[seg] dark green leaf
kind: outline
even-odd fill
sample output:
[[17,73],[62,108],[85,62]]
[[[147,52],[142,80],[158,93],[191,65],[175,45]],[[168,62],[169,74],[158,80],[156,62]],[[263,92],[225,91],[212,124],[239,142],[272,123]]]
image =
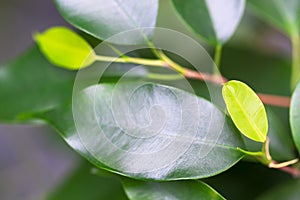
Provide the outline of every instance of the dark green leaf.
[[49,60],[55,65],[72,70],[76,70],[91,65],[95,60],[95,53],[92,47],[80,36],[76,33],[69,29],[65,27],[53,27],[42,33],[35,33],[34,37],[39,46],[40,49]]
[[293,94],[290,109],[290,121],[292,132],[292,136],[293,134],[294,141],[299,152],[300,152],[300,125],[299,127],[300,121],[300,85],[299,83]]
[[[74,79],[77,73],[55,67],[48,62],[40,52],[36,46],[34,46],[25,53],[13,61],[0,67],[0,121],[5,122],[16,122],[22,120],[30,119],[30,113],[48,110],[70,101],[72,94]],[[103,68],[104,73],[101,78],[101,82],[115,82],[122,76],[134,67],[137,67],[131,64],[125,64],[115,63],[110,65],[106,70],[104,65]],[[140,67],[139,70],[136,70],[130,74],[133,78],[145,76],[147,69]],[[90,77],[95,77],[95,73],[87,73],[85,79],[93,79]],[[104,63],[98,62],[97,67],[101,68]]]
[[78,169],[52,192],[48,195],[47,200],[65,200],[69,199],[76,200],[100,200],[104,199],[115,200],[124,200],[128,199],[125,194],[122,187],[121,183],[117,179],[116,177],[101,177],[91,174],[92,165],[85,163],[83,163]]
[[0,121],[10,122],[18,119],[21,115],[26,113],[47,110],[54,107],[71,98],[74,76],[75,78],[75,73],[69,72],[65,70],[52,66],[41,54],[36,46],[35,46],[15,60],[5,65],[0,68]]
[[273,170],[266,167],[259,163],[245,162],[239,162],[239,163],[220,175],[208,178],[203,180],[219,192],[229,200],[252,200],[257,199],[257,197],[273,187],[286,181],[291,179],[290,175],[279,170]]
[[123,182],[125,191],[128,196],[130,200],[166,200],[164,199],[173,200],[224,200],[224,198],[208,185],[200,181],[186,181],[164,182],[145,182],[126,179]]
[[229,40],[233,34],[236,28],[242,17],[244,10],[245,4],[245,0],[233,0],[229,1],[225,0],[178,0],[172,0],[175,8],[184,21],[188,24],[193,31],[198,34],[209,42],[213,44],[222,44]]
[[66,107],[41,114],[37,117],[43,118],[55,127],[69,144],[73,148],[100,168],[104,168],[124,175],[141,179],[170,180],[208,177],[219,173],[229,168],[237,162],[243,155],[235,148],[243,146],[241,138],[228,123],[224,114],[209,102],[180,90],[166,86],[147,84],[140,87],[135,84],[124,83],[115,87],[113,85],[105,84],[93,86],[86,89],[73,99],[73,111],[71,106]]
[[269,22],[290,35],[295,34],[295,32],[299,34],[300,26],[300,1],[298,0],[283,0],[285,1],[279,0],[249,0],[248,2],[255,11],[267,21]]
[[294,154],[295,147],[289,130],[285,127],[283,123],[271,109],[272,108],[267,108],[266,111],[267,111],[269,126],[268,136],[270,140],[270,152],[273,159],[277,161],[282,161],[291,160],[295,158],[295,152]]
[[[132,0],[123,1],[117,0],[100,0],[96,1],[90,0],[55,0],[58,9],[64,18],[70,23],[80,29],[100,39],[104,40],[109,38],[112,36],[121,32],[136,29],[138,29],[127,38],[116,38],[109,42],[112,42],[121,44],[144,43],[152,36],[153,32],[152,27],[155,27],[156,20],[158,9],[158,0],[146,0],[148,1]],[[142,29],[146,27],[151,29]]]
[[285,182],[281,184],[266,192],[265,194],[258,198],[258,200],[284,200],[282,199],[291,200],[298,200],[300,196],[300,189],[299,191],[300,185],[300,180],[293,180],[291,181]]

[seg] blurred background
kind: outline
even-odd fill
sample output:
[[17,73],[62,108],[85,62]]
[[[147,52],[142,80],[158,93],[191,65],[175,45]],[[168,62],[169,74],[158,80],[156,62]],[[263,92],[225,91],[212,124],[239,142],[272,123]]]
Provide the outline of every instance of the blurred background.
[[[67,146],[57,133],[48,127],[41,125],[29,126],[31,125],[6,125],[2,124],[0,127],[0,200],[29,200],[42,199],[58,185],[64,181],[78,166],[83,160]],[[278,66],[274,71],[273,80],[266,82],[266,74],[274,66],[264,66],[267,68],[262,69],[261,65],[256,65],[254,61],[260,60],[264,62],[264,56],[278,57],[288,60],[291,54],[289,41],[284,35],[255,18],[251,13],[247,12],[242,21],[237,32],[224,50],[224,60],[222,60],[223,74],[229,78],[237,78],[246,82],[258,91],[271,93],[276,91],[278,95],[289,95],[288,79],[289,73],[285,66]],[[14,0],[0,0],[0,66],[9,61],[21,53],[33,43],[32,34],[35,31],[42,31],[52,26],[67,24],[60,16],[51,0],[28,0],[24,1]],[[158,26],[170,28],[180,31],[196,38],[193,34],[188,31],[174,13],[168,0],[161,0],[158,22]],[[282,120],[287,120],[287,110],[275,109]],[[284,79],[284,81],[274,89],[274,82],[279,83]],[[255,53],[260,52],[263,56],[251,55],[255,50]],[[212,51],[206,44],[208,51]],[[260,70],[261,74],[257,74],[257,70]]]
[[[68,176],[71,171],[77,167],[79,159],[75,153],[66,145],[56,132],[46,126],[12,125],[0,125],[0,200],[30,200],[41,199],[63,180],[64,176]],[[66,23],[60,16],[56,10],[51,0],[28,0],[24,1],[14,0],[0,0],[0,58],[0,65],[4,64],[20,54],[28,48],[32,43],[32,33],[37,30],[41,31],[51,26],[60,25],[66,25]]]

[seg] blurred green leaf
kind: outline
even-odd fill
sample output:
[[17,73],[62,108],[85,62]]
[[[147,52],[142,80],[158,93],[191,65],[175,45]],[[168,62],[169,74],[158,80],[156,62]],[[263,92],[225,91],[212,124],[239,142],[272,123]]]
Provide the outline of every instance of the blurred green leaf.
[[273,159],[277,161],[282,161],[291,160],[295,158],[295,147],[289,130],[285,127],[283,123],[276,115],[272,110],[272,109],[267,107],[266,112],[267,110],[268,121],[269,123],[268,128],[269,126],[268,136],[270,140],[270,153]]
[[291,102],[290,111],[290,121],[292,132],[292,136],[293,134],[294,141],[299,152],[300,152],[300,125],[299,127],[300,121],[300,83],[299,83],[293,94]]
[[[158,11],[158,0],[146,0],[148,1],[130,0],[125,1],[113,0],[110,1],[102,0],[95,1],[91,0],[55,0],[58,9],[63,17],[70,23],[76,27],[100,39],[105,40],[118,33],[135,29],[137,30],[127,38],[116,38],[110,41],[110,42],[122,44],[127,44],[146,43],[152,36],[156,22],[156,19]],[[147,29],[143,28],[147,27]]]
[[124,200],[128,199],[125,194],[123,190],[122,186],[118,179],[115,177],[104,176],[102,177],[91,174],[92,167],[89,163],[84,163],[75,171],[62,183],[50,193],[46,199],[49,200],[65,200],[69,199],[74,200],[100,200],[104,199],[115,200]]
[[260,142],[265,142],[268,130],[268,122],[266,112],[263,104],[259,98],[256,94],[250,87],[243,83],[239,81],[229,81],[223,86],[222,93],[229,113],[235,124],[240,131],[247,137],[255,141]]
[[125,191],[128,196],[130,200],[162,200],[166,199],[171,200],[223,200],[226,198],[224,198],[212,188],[206,184],[200,181],[185,181],[163,182],[145,182],[126,179],[126,180],[122,181],[124,186]]
[[65,27],[53,27],[42,33],[35,33],[34,37],[40,49],[43,53],[54,65],[72,70],[76,70],[91,65],[95,60],[95,53],[92,47],[80,36],[76,33],[69,29]]
[[26,113],[41,111],[50,109],[70,99],[72,94],[72,90],[75,73],[64,70],[53,66],[41,54],[36,46],[34,46],[25,53],[13,61],[0,67],[0,121],[9,122],[16,121],[21,118]]
[[245,162],[241,161],[230,169],[223,173],[217,176],[211,177],[203,180],[219,192],[225,197],[230,200],[251,200],[255,199],[260,195],[266,192],[266,191],[279,184],[284,184],[285,181],[293,179],[290,175],[278,170],[268,168],[258,163]]
[[[72,96],[73,86],[76,72],[70,71],[56,67],[50,64],[40,52],[37,46],[33,46],[25,52],[25,53],[14,60],[0,67],[0,121],[5,122],[20,122],[24,120],[30,120],[32,116],[29,116],[33,113],[49,110],[70,101]],[[105,64],[98,62],[96,67],[103,68],[103,73],[101,76],[101,82],[115,82],[126,73],[130,70],[130,77],[130,78],[134,79],[145,76],[148,72],[145,68],[141,67],[137,70],[131,71],[136,65],[129,64],[113,63],[106,69]],[[96,78],[98,80],[100,75],[91,70],[85,72],[85,77],[87,84]]]
[[291,200],[298,200],[300,196],[300,189],[299,191],[300,185],[300,180],[290,180],[292,181],[285,182],[271,189],[257,199],[260,200],[284,200],[282,199]]
[[[73,111],[71,105],[50,112],[42,113],[38,117],[44,119],[58,130],[69,145],[97,166],[114,172],[141,179],[170,180],[207,177],[217,174],[229,168],[242,158],[242,154],[235,148],[243,146],[241,138],[227,122],[224,114],[213,105],[207,101],[177,89],[160,85],[146,84],[141,87],[135,84],[123,83],[116,88],[112,85],[104,84],[89,87],[73,99]],[[152,109],[149,114],[147,109]]]
[[172,0],[174,6],[177,11],[182,18],[191,29],[205,39],[210,43],[215,45],[225,43],[232,36],[242,17],[244,11],[245,5],[245,0],[233,0],[229,1],[225,0],[184,0],[186,1],[178,0]]
[[285,1],[279,0],[248,0],[249,4],[253,9],[256,12],[261,16],[268,22],[274,25],[283,31],[292,36],[295,32],[299,35],[300,27],[300,1],[298,0],[283,0]]

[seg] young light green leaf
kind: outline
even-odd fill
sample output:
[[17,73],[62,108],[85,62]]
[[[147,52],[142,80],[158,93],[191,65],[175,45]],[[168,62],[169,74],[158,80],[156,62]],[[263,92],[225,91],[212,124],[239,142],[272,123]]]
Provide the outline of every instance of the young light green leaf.
[[64,27],[54,27],[47,30],[43,33],[35,33],[34,37],[40,49],[47,58],[55,65],[72,70],[76,70],[91,65],[95,60],[95,53],[92,47],[82,38],[77,34],[69,29]]
[[279,0],[248,0],[249,4],[253,9],[255,11],[267,21],[272,24],[276,26],[283,31],[290,35],[297,34],[299,34],[300,28],[300,1],[298,0],[283,0],[285,1]]
[[177,11],[182,18],[193,31],[198,34],[212,44],[222,44],[229,40],[235,31],[242,17],[244,11],[245,5],[245,0],[182,0],[172,0],[174,6]]
[[163,180],[193,179],[211,176],[224,171],[236,163],[244,155],[236,149],[244,145],[241,138],[235,131],[231,124],[227,122],[224,114],[209,102],[181,90],[166,86],[151,84],[145,84],[141,86],[135,83],[124,83],[117,86],[107,84],[102,84],[89,87],[73,98],[73,106],[65,106],[55,110],[36,115],[55,127],[69,144],[74,149],[97,166],[113,172],[140,179]]
[[110,42],[121,44],[135,44],[146,43],[152,37],[158,11],[158,0],[149,0],[145,1],[135,0],[128,0],[124,1],[116,0],[96,0],[98,1],[90,0],[55,0],[58,9],[63,17],[70,23],[76,27],[92,35],[97,38],[104,40],[109,38],[114,35],[122,32],[134,29],[138,31],[132,32],[132,37],[120,39],[110,40]]
[[293,94],[291,102],[290,111],[290,121],[293,138],[297,148],[300,153],[300,125],[299,127],[300,121],[300,83],[298,83],[298,85]]
[[250,87],[243,83],[239,81],[229,81],[223,86],[222,93],[229,113],[235,124],[242,134],[251,139],[258,142],[265,142],[268,130],[268,122],[266,112],[263,104],[259,98],[256,94]]
[[124,187],[125,191],[130,200],[163,200],[161,199],[175,200],[226,200],[221,195],[208,185],[200,181],[185,181],[163,182],[147,182],[137,181],[128,179],[122,180]]

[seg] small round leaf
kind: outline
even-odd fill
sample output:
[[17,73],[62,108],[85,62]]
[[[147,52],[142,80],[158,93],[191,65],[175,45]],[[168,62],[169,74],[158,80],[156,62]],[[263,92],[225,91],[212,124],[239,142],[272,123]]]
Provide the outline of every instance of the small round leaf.
[[91,46],[82,38],[77,34],[69,29],[64,27],[54,27],[47,30],[43,33],[38,33],[34,35],[34,37],[40,49],[47,58],[54,64],[61,67],[73,70],[79,69],[83,67],[86,67],[92,64],[95,60],[95,54]]
[[225,101],[228,111],[233,121],[242,134],[251,139],[258,142],[265,142],[268,130],[268,122],[266,112],[263,104],[259,98],[253,90],[245,84],[239,81],[228,81],[224,86],[222,90],[223,97]]

